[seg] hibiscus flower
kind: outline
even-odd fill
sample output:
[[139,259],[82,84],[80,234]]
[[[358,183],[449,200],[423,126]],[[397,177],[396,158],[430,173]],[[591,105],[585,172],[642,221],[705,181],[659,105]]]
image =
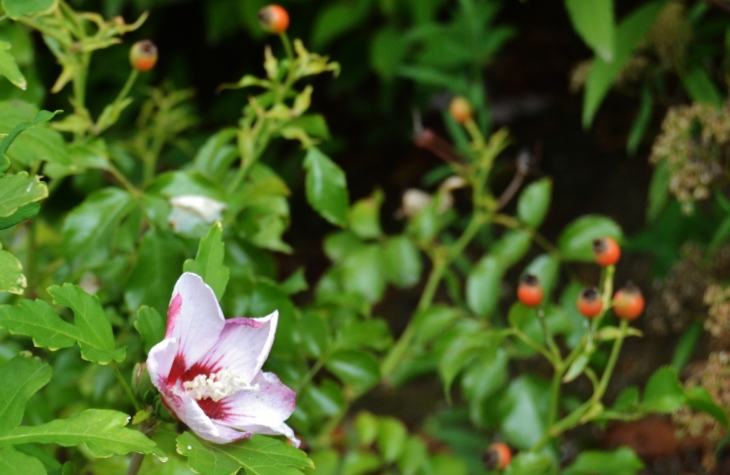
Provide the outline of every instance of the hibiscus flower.
[[278,320],[278,311],[257,320],[244,317],[225,319],[212,289],[196,274],[184,273],[175,285],[169,307],[165,338],[150,350],[147,366],[152,382],[159,390],[164,403],[172,412],[201,438],[218,443],[226,443],[249,437],[253,434],[285,435],[298,447],[299,443],[290,427],[283,422],[294,412],[296,394],[281,382],[275,374],[260,371],[273,343]]

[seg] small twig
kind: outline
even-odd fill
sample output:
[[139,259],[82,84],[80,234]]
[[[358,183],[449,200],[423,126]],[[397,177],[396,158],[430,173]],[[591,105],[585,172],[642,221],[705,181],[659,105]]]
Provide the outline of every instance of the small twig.
[[135,452],[132,457],[126,475],[137,475],[138,472],[144,459],[145,454],[139,452]]
[[524,178],[528,173],[530,169],[530,165],[532,161],[532,157],[529,151],[524,149],[519,152],[516,161],[516,166],[517,170],[511,181],[498,200],[497,206],[497,210],[502,209],[515,195],[524,182]]
[[446,162],[455,165],[465,165],[467,162],[465,158],[458,153],[456,149],[430,129],[424,128],[421,119],[420,112],[414,108],[413,112],[414,132],[414,142],[419,147],[430,151]]

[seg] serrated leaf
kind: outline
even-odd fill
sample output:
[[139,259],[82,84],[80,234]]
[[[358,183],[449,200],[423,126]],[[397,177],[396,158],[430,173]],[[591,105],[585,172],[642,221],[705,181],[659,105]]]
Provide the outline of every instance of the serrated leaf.
[[563,383],[567,383],[572,381],[582,374],[588,364],[590,360],[588,354],[582,354],[575,359],[562,379]]
[[315,468],[305,453],[276,439],[262,436],[255,435],[250,439],[223,445],[202,441],[188,432],[180,435],[177,439],[177,451],[188,458],[191,467],[195,472],[208,475],[232,475],[238,473],[242,467],[248,475],[301,475],[303,468]]
[[179,241],[171,234],[150,230],[144,236],[139,246],[139,255],[133,271],[129,278],[124,296],[127,306],[133,310],[145,305],[155,308],[160,314],[166,314],[170,296],[175,283],[179,277],[184,257]]
[[36,392],[50,381],[52,371],[50,366],[42,362],[39,358],[20,355],[15,357],[0,368],[0,378],[3,382],[3,389],[0,393],[0,436],[7,434],[20,425],[28,401]]
[[337,165],[316,147],[311,147],[308,151],[303,164],[307,172],[305,182],[306,195],[309,203],[320,215],[333,224],[344,227],[347,221],[348,201],[348,195],[345,174]]
[[511,382],[508,388],[504,391],[499,404],[498,410],[501,420],[500,424],[502,432],[510,443],[522,449],[527,449],[535,445],[540,439],[547,429],[545,421],[547,416],[549,403],[549,384],[533,376],[521,376]]
[[0,249],[0,292],[9,292],[15,294],[21,295],[27,285],[27,281],[22,272],[22,266],[17,258],[8,252]]
[[521,230],[509,230],[491,247],[489,254],[497,259],[503,269],[507,269],[515,264],[526,254],[530,247],[531,243],[531,236],[527,231]]
[[53,311],[52,307],[42,300],[21,300],[17,306],[5,305],[0,307],[0,325],[12,333],[31,337],[35,346],[54,350],[73,346],[78,341],[78,333],[76,327],[64,320]]
[[27,89],[27,81],[19,69],[14,57],[8,51],[11,47],[10,43],[4,41],[0,41],[0,75],[4,76],[14,85],[23,90]]
[[[159,313],[153,308],[146,306],[142,306],[137,313],[137,319],[134,324],[141,338],[145,352],[149,352],[152,347],[164,338],[165,330],[165,321]],[[0,311],[3,309],[0,306]]]
[[38,201],[48,196],[48,190],[46,184],[40,180],[38,176],[29,177],[28,173],[23,171],[11,176],[0,177],[0,217],[8,217],[15,213],[19,208],[30,203]]
[[587,215],[579,218],[570,223],[563,231],[560,235],[557,243],[564,259],[588,262],[592,262],[594,258],[592,248],[592,244],[595,239],[605,237],[610,237],[619,240],[623,237],[622,231],[616,222],[609,218],[597,215]]
[[361,199],[354,203],[349,213],[349,229],[357,236],[362,239],[375,239],[382,236],[382,230],[380,224],[380,209],[385,196],[382,191],[378,189],[371,196]]
[[5,447],[0,447],[0,473],[7,475],[47,475],[46,470],[40,460],[16,450],[10,445]]
[[224,293],[229,279],[230,273],[229,269],[223,264],[225,253],[225,245],[222,239],[223,228],[220,222],[215,222],[211,227],[206,236],[200,240],[197,254],[195,259],[189,259],[185,261],[183,268],[184,272],[191,272],[200,276],[214,291],[218,300],[222,299]]
[[107,364],[113,361],[122,362],[126,354],[125,348],[116,348],[116,344],[112,330],[111,324],[96,296],[89,295],[78,286],[66,283],[62,286],[53,286],[47,289],[55,304],[72,308],[75,317],[74,321],[77,331],[77,337],[83,359],[101,364]]
[[84,444],[92,455],[96,457],[108,457],[114,455],[123,455],[131,452],[154,453],[164,457],[163,452],[158,448],[156,443],[137,430],[125,428],[131,418],[126,414],[115,410],[88,409],[76,416],[65,419],[57,419],[44,424],[33,426],[21,426],[4,435],[0,436],[0,445],[33,443],[56,444],[66,447]]
[[710,394],[705,388],[700,386],[701,387],[693,387],[685,390],[686,404],[691,408],[697,411],[700,411],[710,415],[726,428],[730,426],[730,422],[726,410],[715,402]]
[[589,47],[606,62],[612,62],[614,55],[614,23],[613,0],[565,0],[565,5],[574,28]]
[[103,263],[109,256],[116,232],[122,219],[131,212],[134,206],[134,201],[132,197],[127,191],[116,188],[106,188],[88,196],[84,202],[69,213],[63,228],[64,249],[69,259],[82,258],[84,266],[91,268]]

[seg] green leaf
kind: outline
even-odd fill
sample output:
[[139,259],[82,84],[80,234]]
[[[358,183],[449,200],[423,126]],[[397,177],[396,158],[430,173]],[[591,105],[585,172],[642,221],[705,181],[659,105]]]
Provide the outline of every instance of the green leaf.
[[360,0],[354,2],[330,4],[321,9],[314,22],[312,29],[312,35],[311,42],[314,49],[320,49],[336,38],[342,35],[356,26],[366,18],[372,2]]
[[300,395],[300,400],[301,406],[309,414],[324,417],[332,417],[341,412],[345,406],[345,401],[341,385],[330,379],[325,379],[319,384],[309,384]]
[[466,288],[467,303],[470,309],[477,315],[481,317],[491,316],[495,310],[500,298],[501,282],[504,270],[499,260],[491,255],[486,255],[475,265],[467,277]]
[[301,475],[303,468],[314,468],[313,464],[307,457],[305,453],[274,438],[256,435],[251,438],[228,444],[217,444],[201,440],[186,431],[177,438],[177,452],[188,458],[191,469],[198,473],[209,475],[235,475],[242,467],[248,475]]
[[16,450],[10,445],[5,447],[0,447],[0,473],[7,475],[47,475],[46,470],[40,460]]
[[685,331],[682,334],[674,349],[671,365],[675,368],[677,372],[680,372],[685,365],[690,361],[692,355],[703,332],[702,323],[695,321],[689,325]]
[[611,63],[604,61],[600,56],[593,60],[585,88],[583,110],[583,126],[587,128],[592,122],[598,108],[621,71],[632,55],[634,49],[653,25],[656,18],[660,11],[665,5],[665,1],[655,1],[641,5],[621,21],[615,32],[616,42],[614,52],[614,59]]
[[18,209],[30,203],[38,201],[48,196],[48,190],[46,184],[37,176],[30,177],[27,172],[23,171],[11,176],[0,177],[0,217],[9,217],[18,211]]
[[378,434],[379,424],[378,419],[370,413],[362,410],[357,416],[355,420],[355,430],[357,435],[358,441],[361,446],[370,446],[374,441]]
[[568,383],[574,380],[583,373],[588,364],[590,360],[589,355],[585,354],[582,354],[575,359],[564,376],[562,380],[564,383]]
[[549,178],[543,178],[532,183],[521,192],[517,206],[517,215],[520,220],[527,225],[533,228],[537,228],[542,224],[550,204],[552,189],[552,180]]
[[439,373],[444,385],[444,390],[449,400],[450,398],[450,388],[456,376],[482,352],[489,351],[498,347],[500,340],[493,332],[487,333],[475,331],[471,329],[466,329],[451,340],[444,350],[439,362]]
[[191,272],[200,276],[214,291],[218,300],[221,300],[226,288],[229,279],[230,271],[224,264],[225,246],[222,239],[223,228],[220,222],[216,222],[211,227],[207,235],[201,239],[195,260],[190,259],[186,260],[183,267],[184,272]]
[[403,288],[409,288],[416,284],[420,279],[423,266],[421,257],[418,249],[409,238],[403,235],[395,236],[389,238],[384,247],[385,270],[388,280],[397,286]]
[[662,158],[656,165],[649,185],[647,213],[647,220],[654,221],[659,215],[668,201],[669,195],[669,182],[671,177],[671,173],[666,158]]
[[337,165],[316,147],[311,147],[308,151],[303,164],[307,172],[305,182],[306,195],[309,203],[320,215],[333,224],[344,227],[347,221],[348,201],[348,195],[345,174]]
[[702,67],[698,66],[692,69],[682,76],[682,82],[686,91],[688,92],[693,101],[710,105],[720,108],[723,102],[723,98],[707,72]]
[[594,258],[592,247],[592,243],[595,239],[603,237],[611,237],[620,241],[623,236],[621,228],[611,219],[603,216],[595,215],[587,215],[579,218],[570,223],[563,231],[560,235],[557,243],[564,259],[588,262],[592,262]]
[[384,417],[379,420],[379,427],[376,444],[386,463],[394,463],[400,456],[404,448],[408,435],[406,428],[402,422],[394,418],[388,417]]
[[27,89],[27,81],[19,69],[14,57],[8,51],[11,47],[10,43],[4,41],[0,41],[0,75],[4,76],[14,85],[23,90]]
[[370,42],[370,50],[369,54],[371,67],[383,80],[388,81],[393,79],[398,69],[408,52],[409,46],[399,31],[395,28],[391,26],[385,26],[372,36]]
[[19,207],[14,213],[7,217],[0,217],[0,230],[9,228],[38,214],[40,207],[40,203],[30,203]]
[[165,321],[159,313],[153,308],[146,306],[141,306],[137,313],[137,318],[134,325],[141,337],[144,349],[148,353],[152,347],[161,341],[164,337],[166,328]]
[[508,379],[508,370],[509,356],[503,348],[495,348],[494,351],[483,351],[465,368],[461,380],[461,387],[465,398],[469,403],[470,419],[479,425],[483,425],[486,417],[484,405],[488,398],[501,390]]
[[6,251],[0,249],[0,292],[9,292],[15,294],[21,295],[27,285],[27,281],[22,272],[22,266],[16,257]]
[[354,321],[339,328],[337,333],[336,342],[338,346],[343,349],[349,349],[372,348],[376,350],[382,350],[386,349],[391,345],[392,341],[390,330],[386,321],[381,319],[371,319],[367,320]]
[[441,335],[459,316],[458,312],[452,307],[437,304],[429,307],[416,313],[413,318],[412,324],[416,334],[415,340],[419,343],[425,343]]
[[636,474],[644,468],[644,465],[637,455],[630,449],[626,447],[621,447],[613,451],[584,451],[580,453],[574,462],[563,471],[563,475],[631,475]]
[[683,388],[677,378],[676,369],[669,367],[664,367],[656,371],[650,378],[646,385],[643,396],[641,407],[648,411],[653,412],[670,413],[678,409],[685,401],[685,396]]
[[3,382],[3,389],[0,393],[0,436],[7,434],[20,425],[28,401],[36,392],[50,381],[52,372],[50,366],[42,362],[39,358],[20,355],[15,357],[0,368],[0,377]]
[[58,0],[2,0],[2,6],[8,16],[14,20],[20,17],[25,16],[48,12],[56,6]]
[[355,350],[341,350],[332,355],[325,364],[326,368],[341,380],[345,384],[351,386],[360,393],[364,392],[375,385],[380,380],[380,371],[378,363],[374,356],[366,352]]
[[193,168],[198,171],[205,174],[211,179],[220,180],[224,179],[227,172],[231,164],[238,158],[239,154],[238,148],[230,143],[233,138],[237,135],[238,129],[231,127],[221,130],[213,135],[201,146],[196,155],[193,162]]
[[62,286],[53,286],[48,288],[48,292],[53,298],[54,303],[71,308],[75,316],[74,321],[77,331],[77,337],[83,359],[101,364],[107,364],[112,361],[122,362],[126,354],[125,348],[117,348],[110,322],[96,296],[89,295],[78,286],[66,283]]
[[565,0],[565,5],[574,28],[588,46],[592,48],[599,57],[610,64],[614,57],[614,23],[613,0]]
[[649,86],[645,84],[642,89],[640,106],[634,122],[631,128],[627,144],[627,153],[634,156],[642,139],[651,120],[653,109],[653,100]]
[[139,256],[127,284],[124,298],[129,309],[134,310],[145,304],[156,309],[160,314],[166,314],[171,293],[175,283],[179,277],[184,257],[179,241],[172,235],[157,231],[149,230],[142,239],[139,248]]
[[332,340],[329,329],[323,318],[313,312],[307,312],[301,322],[301,329],[302,345],[309,355],[314,358],[318,358],[328,350],[332,343]]
[[132,196],[125,190],[110,187],[103,189],[88,196],[84,202],[69,213],[63,228],[64,249],[69,259],[80,259],[85,267],[94,267],[103,263],[108,259],[113,241],[121,220],[133,210],[135,204]]
[[693,387],[685,390],[686,402],[687,405],[694,410],[703,412],[710,415],[726,428],[730,426],[730,422],[726,410],[715,402],[707,390],[703,387]]
[[497,409],[501,419],[500,425],[502,432],[510,443],[522,449],[527,449],[535,445],[541,438],[547,429],[545,421],[547,417],[550,391],[548,383],[533,376],[521,376],[511,382],[507,390],[503,392]]
[[550,472],[553,465],[551,458],[549,456],[532,452],[521,452],[515,456],[504,472],[505,475],[545,475]]
[[69,151],[62,135],[42,122],[48,121],[61,111],[50,112],[38,109],[35,105],[18,100],[0,102],[0,132],[9,134],[0,143],[0,158],[5,154],[12,160],[21,165],[30,166],[40,160],[66,165],[70,165]]
[[44,424],[33,426],[21,426],[4,435],[0,436],[0,445],[9,444],[22,444],[29,443],[56,444],[66,447],[84,444],[92,455],[96,457],[108,457],[114,455],[123,455],[131,452],[152,453],[164,456],[155,443],[140,432],[136,430],[125,428],[131,418],[126,414],[115,410],[88,409],[73,417],[65,419],[57,419]]
[[397,463],[397,465],[402,475],[416,475],[421,473],[422,467],[428,462],[428,450],[424,442],[415,437],[410,437],[406,442],[401,455]]
[[530,247],[531,243],[531,236],[527,231],[521,230],[510,230],[505,233],[492,247],[490,251],[490,255],[498,259],[503,269],[507,269],[515,264],[526,254]]
[[372,195],[357,201],[352,207],[349,213],[349,229],[357,236],[362,239],[376,239],[383,235],[381,230],[379,215],[381,206],[385,196],[381,190],[376,190]]
[[18,306],[5,305],[0,307],[0,325],[12,333],[32,337],[34,346],[54,350],[75,345],[78,339],[78,332],[75,326],[67,322],[54,312],[51,306],[41,300],[24,300],[19,301]]
[[345,258],[342,263],[342,268],[343,272],[342,277],[345,290],[358,293],[362,295],[371,303],[377,302],[382,296],[384,292],[386,284],[384,267],[382,263],[382,248],[377,244],[369,244],[354,251]]

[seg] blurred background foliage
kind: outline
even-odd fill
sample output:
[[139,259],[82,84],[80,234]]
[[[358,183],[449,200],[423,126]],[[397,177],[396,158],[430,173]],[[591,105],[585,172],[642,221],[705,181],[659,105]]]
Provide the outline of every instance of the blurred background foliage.
[[[581,0],[559,2],[503,0],[282,0],[292,19],[289,36],[303,39],[311,50],[328,55],[342,66],[338,79],[314,77],[313,109],[327,117],[331,139],[320,146],[346,171],[352,203],[369,196],[387,235],[404,228],[397,215],[404,190],[415,186],[432,190],[450,171],[436,155],[413,144],[423,125],[451,141],[459,152],[468,155],[468,139],[446,111],[452,95],[464,95],[473,104],[479,128],[486,134],[506,125],[513,141],[491,177],[493,189],[504,189],[515,172],[517,151],[526,147],[540,163],[532,178],[553,177],[553,199],[542,231],[551,241],[576,217],[591,212],[612,217],[625,230],[630,258],[618,271],[617,282],[632,278],[653,293],[643,326],[648,338],[628,343],[630,364],[619,372],[616,387],[645,380],[659,366],[672,362],[681,369],[700,342],[707,306],[722,307],[717,291],[707,298],[705,290],[730,278],[727,242],[730,235],[729,171],[730,113],[726,102],[730,67],[730,1],[593,1],[594,11],[581,10]],[[282,57],[281,43],[261,32],[256,15],[265,0],[68,0],[75,9],[101,12],[107,19],[120,14],[130,23],[148,10],[151,16],[124,43],[93,57],[87,106],[96,117],[126,81],[128,44],[143,37],[153,39],[161,52],[159,66],[136,83],[134,96],[148,96],[122,112],[121,124],[106,133],[123,144],[114,156],[124,171],[124,150],[144,150],[148,145],[136,143],[164,134],[160,170],[175,169],[191,160],[211,133],[237,121],[250,91],[217,89],[249,73],[262,76],[263,44],[269,44]],[[287,276],[306,264],[307,282],[317,281],[329,264],[321,239],[334,229],[306,205],[299,144],[292,141],[271,143],[262,160],[282,177],[291,191],[291,225],[279,250],[292,253],[285,259],[261,254],[256,271],[265,276]],[[26,92],[0,80],[0,100],[20,98],[49,110],[68,108],[68,89],[48,94],[61,69],[39,36],[12,22],[0,24],[0,39],[13,44],[11,52],[29,83]],[[91,171],[64,181],[45,215],[52,219],[54,206],[65,212],[105,185],[101,171]],[[405,324],[418,296],[408,289],[397,296],[386,293],[373,312],[386,318],[397,335]],[[442,442],[469,452],[467,431],[442,434],[440,425],[455,427],[469,418],[461,411],[446,411],[430,420],[425,432],[440,434]],[[394,407],[405,423],[420,422],[442,396],[440,387],[412,387],[424,403]],[[488,229],[476,239],[482,249],[489,249],[495,239]],[[577,265],[571,269],[580,279],[594,271]],[[692,376],[703,382],[717,361]],[[538,393],[542,388],[529,377],[520,383]],[[376,393],[366,409],[380,405],[387,397]],[[509,288],[516,279],[516,269],[500,285]],[[362,427],[375,424],[366,415],[357,420]],[[458,191],[454,193],[457,209],[465,207]],[[695,276],[702,281],[692,288],[686,284]],[[486,443],[471,433],[475,447]],[[717,341],[707,348],[724,348]],[[144,132],[123,136],[136,128]]]

